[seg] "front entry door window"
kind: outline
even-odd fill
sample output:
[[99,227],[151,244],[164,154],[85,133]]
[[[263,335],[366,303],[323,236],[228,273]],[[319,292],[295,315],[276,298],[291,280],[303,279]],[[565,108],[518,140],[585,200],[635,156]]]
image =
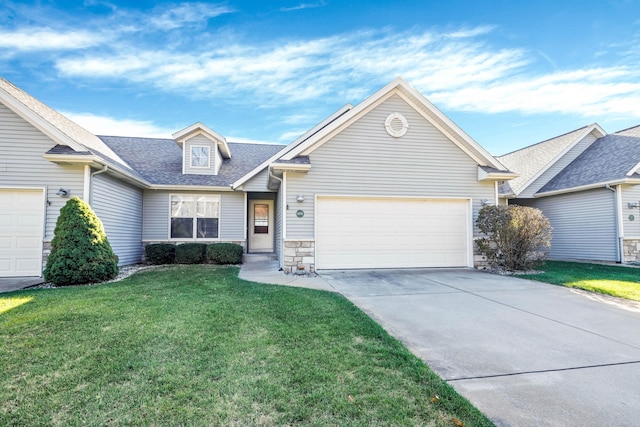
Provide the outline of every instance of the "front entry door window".
[[249,206],[249,252],[274,252],[274,236],[273,232],[274,214],[274,200],[251,200]]
[[269,234],[269,204],[259,204],[255,203],[254,206],[254,234]]

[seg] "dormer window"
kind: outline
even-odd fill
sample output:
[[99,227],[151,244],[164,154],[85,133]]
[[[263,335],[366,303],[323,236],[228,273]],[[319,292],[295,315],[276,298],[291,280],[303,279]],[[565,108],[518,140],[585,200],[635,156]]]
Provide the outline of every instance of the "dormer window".
[[205,175],[217,175],[222,167],[225,160],[231,158],[230,150],[225,138],[201,123],[198,122],[180,131],[173,134],[175,140],[182,150],[182,174]]
[[198,168],[210,168],[210,152],[209,147],[205,146],[195,146],[195,145],[191,147],[191,166]]

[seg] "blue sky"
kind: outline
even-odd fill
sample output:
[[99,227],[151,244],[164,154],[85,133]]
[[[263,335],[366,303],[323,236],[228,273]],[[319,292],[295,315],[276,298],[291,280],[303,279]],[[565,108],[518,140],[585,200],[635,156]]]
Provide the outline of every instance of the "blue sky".
[[546,1],[351,1],[323,0],[198,2],[104,1],[0,1],[0,75],[96,134],[138,136],[167,136],[199,120],[231,140],[288,143],[346,103],[357,104],[400,74],[487,150],[497,155],[597,122],[609,133],[640,124],[640,0]]

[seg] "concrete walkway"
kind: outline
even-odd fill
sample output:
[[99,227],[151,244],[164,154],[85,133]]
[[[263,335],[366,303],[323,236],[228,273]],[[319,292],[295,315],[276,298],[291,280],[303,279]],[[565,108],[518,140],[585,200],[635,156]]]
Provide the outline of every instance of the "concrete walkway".
[[41,277],[14,277],[4,278],[0,277],[0,293],[14,291],[23,289],[43,283],[44,283],[44,279]]
[[345,271],[322,271],[318,277],[288,276],[279,271],[276,262],[243,266],[240,276],[247,280],[340,292],[379,323],[499,426],[632,426],[640,424],[640,304],[628,301],[517,278],[494,275],[469,269],[436,269]]
[[286,274],[279,270],[279,266],[278,261],[272,260],[264,260],[259,261],[250,261],[243,264],[238,277],[245,280],[269,284],[273,284],[336,292],[334,288],[326,281],[322,277],[315,275],[302,275]]

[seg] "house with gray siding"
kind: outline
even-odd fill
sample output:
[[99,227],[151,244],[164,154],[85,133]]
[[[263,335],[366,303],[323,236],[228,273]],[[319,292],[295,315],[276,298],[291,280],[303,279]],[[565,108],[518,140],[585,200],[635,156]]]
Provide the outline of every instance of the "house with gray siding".
[[553,228],[553,236],[550,257],[556,259],[572,259],[617,262],[631,262],[640,261],[640,126],[609,134],[595,123],[565,134],[499,157],[500,162],[521,176],[500,186],[501,197],[509,203],[539,208],[549,219]]
[[475,262],[473,243],[479,234],[473,223],[482,205],[499,203],[500,184],[519,176],[491,155],[400,77],[354,107],[348,104],[288,145],[234,143],[198,121],[168,138],[95,136],[5,80],[0,79],[0,276],[40,276],[59,211],[69,197],[77,196],[88,202],[101,220],[121,265],[141,262],[144,245],[157,242],[233,242],[242,245],[247,253],[270,253],[277,257],[284,271],[327,269],[429,267],[472,267]]

